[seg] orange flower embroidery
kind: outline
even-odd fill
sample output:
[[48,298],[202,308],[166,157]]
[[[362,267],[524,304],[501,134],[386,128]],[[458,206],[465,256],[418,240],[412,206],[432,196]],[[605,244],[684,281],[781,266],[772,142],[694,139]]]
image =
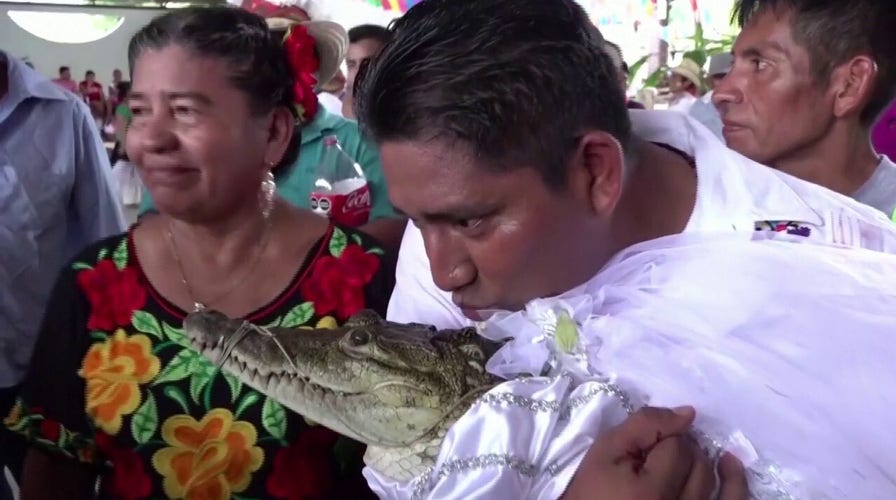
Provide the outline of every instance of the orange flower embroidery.
[[256,446],[257,432],[249,422],[234,421],[233,413],[226,409],[219,408],[211,411],[199,422],[187,415],[178,415],[168,418],[162,426],[162,437],[169,446],[158,451],[152,456],[153,467],[164,477],[163,488],[168,497],[190,500],[210,500],[231,498],[232,494],[244,491],[251,481],[251,474],[261,467],[264,455],[260,447]]
[[105,342],[92,345],[83,360],[78,375],[86,380],[86,411],[98,428],[111,435],[116,435],[121,429],[123,416],[130,414],[138,408],[141,400],[139,385],[150,382],[159,374],[160,361],[152,352],[151,341],[147,336],[140,334],[128,336],[124,330],[119,329]]

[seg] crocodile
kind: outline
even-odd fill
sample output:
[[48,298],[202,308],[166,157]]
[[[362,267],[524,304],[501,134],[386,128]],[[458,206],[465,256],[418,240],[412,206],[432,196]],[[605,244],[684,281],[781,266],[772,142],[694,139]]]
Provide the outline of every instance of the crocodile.
[[362,311],[337,329],[264,328],[209,309],[188,314],[184,322],[185,333],[201,354],[217,362],[223,370],[236,376],[244,383],[308,419],[367,445],[364,462],[383,476],[404,482],[419,477],[434,464],[443,439],[451,425],[469,409],[476,399],[502,381],[485,370],[485,363],[501,345],[479,336],[474,328],[439,330],[427,325],[390,323],[371,311]]

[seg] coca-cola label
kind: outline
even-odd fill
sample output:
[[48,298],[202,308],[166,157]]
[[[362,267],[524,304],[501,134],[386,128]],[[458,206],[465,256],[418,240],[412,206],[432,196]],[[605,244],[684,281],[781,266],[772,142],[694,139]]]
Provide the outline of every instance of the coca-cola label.
[[365,182],[359,187],[345,194],[339,194],[323,191],[312,191],[310,195],[310,207],[314,212],[328,217],[338,224],[350,227],[357,227],[368,223],[371,207],[371,199],[369,185]]

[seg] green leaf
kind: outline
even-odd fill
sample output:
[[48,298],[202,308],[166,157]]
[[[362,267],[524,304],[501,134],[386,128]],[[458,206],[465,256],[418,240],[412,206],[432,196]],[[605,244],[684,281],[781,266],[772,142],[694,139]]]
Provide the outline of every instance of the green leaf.
[[284,408],[276,401],[271,398],[266,397],[262,409],[262,421],[263,427],[267,430],[270,435],[279,439],[283,439],[286,433],[286,414]]
[[108,256],[108,252],[109,253],[107,248],[104,248],[99,251],[96,261],[98,262],[104,259]]
[[229,373],[223,373],[224,380],[228,384],[231,394],[231,401],[235,402],[239,394],[242,389],[242,382],[235,376]]
[[172,359],[165,367],[153,383],[154,386],[162,383],[182,380],[191,375],[191,369],[195,361],[199,354],[189,349],[183,349],[176,355]]
[[358,245],[362,245],[363,241],[361,237],[357,233],[353,233],[351,236],[351,240],[356,244]]
[[109,336],[106,332],[100,331],[92,331],[90,332],[90,336],[93,340],[100,341],[106,341],[109,337]]
[[347,236],[340,228],[336,227],[333,231],[329,244],[329,252],[335,257],[339,257],[345,249],[347,245]]
[[145,400],[134,414],[131,420],[131,432],[134,439],[138,444],[143,444],[149,441],[155,433],[158,427],[158,417],[157,406],[153,394],[147,391]]
[[17,421],[11,424],[8,424],[7,427],[10,431],[17,433],[23,433],[27,429],[33,426],[38,421],[42,419],[42,417],[35,415],[27,415],[22,417]]
[[293,328],[304,325],[313,317],[314,311],[314,305],[310,302],[305,302],[294,307],[284,315],[279,326],[285,328]]
[[162,328],[164,335],[170,341],[182,345],[186,347],[188,343],[184,330],[180,328],[176,328],[166,323],[162,323]]
[[649,55],[646,55],[637,60],[636,62],[629,66],[628,86],[631,86],[635,79],[642,66],[643,66],[647,63],[649,59]]
[[666,66],[662,66],[656,70],[648,76],[644,83],[644,87],[656,87],[665,75],[669,68]]
[[578,343],[579,339],[578,327],[566,311],[562,311],[559,315],[555,331],[555,339],[560,349],[567,353],[571,353]]
[[160,339],[162,338],[162,331],[158,320],[151,314],[147,312],[139,310],[135,310],[132,315],[132,325],[138,332],[150,334]]
[[371,248],[366,252],[368,253],[376,255],[384,255],[384,251],[382,249],[375,247]]
[[254,391],[249,391],[243,396],[242,400],[238,403],[235,414],[235,418],[239,418],[244,411],[257,402],[260,398],[259,394]]
[[178,387],[171,385],[164,387],[163,394],[167,397],[175,401],[180,407],[184,413],[189,413],[188,401],[186,397],[183,393]]
[[72,269],[75,270],[89,270],[93,269],[93,267],[85,263],[80,262],[76,262],[72,264]]
[[191,375],[190,380],[190,385],[189,389],[191,397],[196,404],[200,404],[200,398],[202,394],[202,390],[212,381],[217,371],[216,367],[203,357],[195,357],[190,368]]
[[128,260],[128,238],[122,238],[121,242],[118,246],[113,253],[112,258],[116,266],[119,270],[123,269],[127,266]]
[[271,322],[265,325],[262,326],[265,328],[271,328],[280,326],[282,322],[283,318],[284,317],[277,317]]
[[59,435],[57,439],[56,444],[60,449],[65,449],[68,443],[74,435],[63,426],[59,426]]

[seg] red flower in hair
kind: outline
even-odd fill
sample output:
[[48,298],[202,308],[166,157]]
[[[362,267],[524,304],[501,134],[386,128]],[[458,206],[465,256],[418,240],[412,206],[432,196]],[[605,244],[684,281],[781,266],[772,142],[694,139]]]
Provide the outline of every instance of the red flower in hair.
[[288,64],[293,74],[295,81],[293,88],[294,98],[301,119],[303,123],[311,122],[318,111],[318,103],[314,88],[317,83],[315,75],[319,68],[319,61],[315,51],[315,41],[303,25],[294,25],[289,30],[283,42]]

